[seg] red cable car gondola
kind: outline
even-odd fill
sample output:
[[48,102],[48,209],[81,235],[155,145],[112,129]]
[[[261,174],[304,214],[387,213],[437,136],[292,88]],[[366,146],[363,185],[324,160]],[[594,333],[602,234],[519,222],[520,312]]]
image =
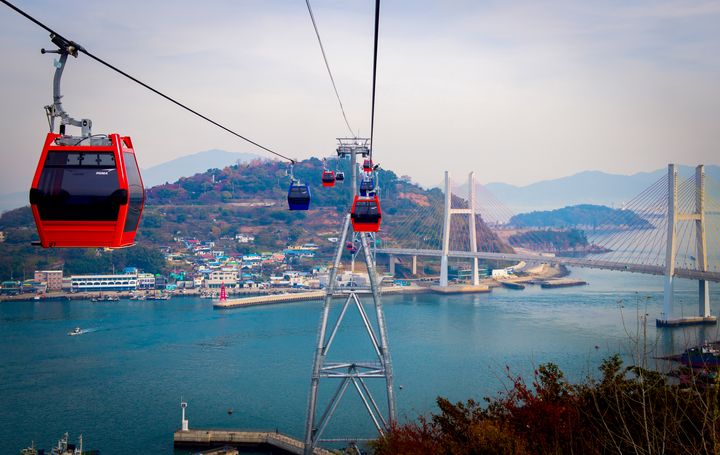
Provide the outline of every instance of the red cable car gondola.
[[[30,202],[42,247],[99,247],[116,248],[133,246],[145,199],[145,194],[131,139],[114,134],[101,139],[96,136],[78,139],[74,145],[57,139],[68,137],[60,134],[48,133],[30,191]],[[92,145],[81,145],[86,139]]]
[[373,170],[373,164],[371,159],[365,159],[363,162],[363,171],[366,172],[372,172]]
[[382,215],[379,199],[376,195],[372,197],[355,196],[351,211],[351,220],[353,228],[355,232],[379,232]]
[[[40,50],[44,53],[57,53],[61,58],[56,62],[53,84],[53,105],[45,107],[50,127],[33,180],[29,196],[31,207],[42,247],[120,248],[133,245],[144,206],[145,193],[131,139],[117,134],[103,135],[91,135],[92,122],[88,119],[75,120],[64,110],[61,101],[61,79],[68,56],[76,57],[81,48],[76,44],[52,33],[50,40],[59,47],[54,51]],[[81,136],[66,135],[66,126],[81,127]],[[54,133],[55,119],[60,119],[59,135]]]
[[325,187],[333,187],[335,184],[335,175],[334,171],[330,170],[324,170],[322,174],[322,185]]

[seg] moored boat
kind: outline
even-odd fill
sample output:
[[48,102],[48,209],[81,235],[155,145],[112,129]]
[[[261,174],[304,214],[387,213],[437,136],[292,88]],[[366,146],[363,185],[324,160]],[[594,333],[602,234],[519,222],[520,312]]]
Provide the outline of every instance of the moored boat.
[[716,345],[704,344],[704,345],[693,347],[686,350],[680,357],[680,362],[684,365],[695,368],[714,367],[720,367],[720,350]]

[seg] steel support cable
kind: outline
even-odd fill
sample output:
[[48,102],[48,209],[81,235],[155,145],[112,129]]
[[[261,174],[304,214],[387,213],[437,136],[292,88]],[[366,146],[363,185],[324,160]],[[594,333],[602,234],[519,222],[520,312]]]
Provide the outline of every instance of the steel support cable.
[[350,125],[342,102],[328,61],[313,12],[309,0],[306,0],[307,8],[315,31],[324,62],[334,90],[337,100],[339,104],[344,121],[352,137],[356,137]]
[[[615,242],[612,246],[618,249],[618,255],[628,262],[635,260],[642,261],[644,247],[641,251],[639,258],[636,254],[638,244],[646,244],[651,242],[646,239],[650,236],[651,240],[654,236],[652,232],[648,233],[646,229],[640,229],[645,226],[639,225],[641,219],[646,221],[648,211],[643,208],[635,208],[633,207],[629,210],[639,218],[637,222],[628,225],[628,230],[618,237],[621,242]],[[661,198],[655,201],[655,207],[660,208],[664,203]]]
[[[631,261],[633,254],[637,253],[636,245],[642,245],[648,242],[641,242],[646,236],[645,229],[641,229],[639,225],[648,216],[645,214],[651,210],[647,208],[649,203],[642,200],[637,200],[635,204],[626,208],[626,210],[636,215],[638,219],[633,223],[628,225],[628,230],[623,233],[619,238],[626,240],[618,247],[620,251],[626,255],[624,260]],[[654,207],[663,203],[662,199],[657,200],[654,196],[649,195],[645,199],[649,199],[650,203],[654,203]],[[640,255],[641,257],[635,257],[638,261],[642,260],[642,249]],[[620,219],[617,223],[623,222]]]
[[[425,225],[419,221],[436,220],[434,209],[431,205],[430,207],[423,207],[413,211],[409,216],[407,216],[404,223],[400,224],[397,230],[393,231],[392,235],[396,240],[403,239],[411,239],[413,236],[423,238],[422,236],[429,230],[433,229],[434,225]],[[424,225],[422,230],[419,228]]]
[[[656,228],[653,223],[653,229],[647,234],[648,240],[646,241],[642,251],[641,252],[641,257],[647,257],[648,261],[651,259],[651,254],[654,250],[658,235],[657,230],[657,226]],[[663,203],[660,201],[655,205],[658,209],[662,208],[659,205]],[[646,256],[645,250],[648,251]]]
[[[694,213],[694,202],[695,198],[694,189],[694,178],[693,181],[684,180],[680,185],[678,193],[678,210],[679,214],[686,213]],[[680,261],[688,268],[689,250],[690,244],[692,241],[692,232],[689,231],[694,231],[694,222],[682,222],[680,227],[682,231],[682,235],[677,246],[676,262]],[[682,247],[684,246],[684,252],[681,256]],[[691,211],[690,209],[690,205],[691,201],[693,206]],[[691,224],[693,229],[690,230]]]
[[83,53],[92,59],[154,93],[221,129],[261,149],[295,164],[295,160],[272,150],[246,137],[193,109],[136,78],[90,52],[82,46],[67,39],[27,13],[17,7],[6,0],[0,0],[4,4],[48,32],[75,47],[78,51]]
[[[628,207],[634,210],[637,205],[641,207],[648,203],[648,201],[653,201],[662,190],[662,179],[660,179],[649,187],[644,190],[637,196],[627,203],[625,205],[627,211]],[[604,241],[600,243],[601,246],[619,252],[619,245],[622,241],[623,232],[617,232]],[[617,225],[622,222],[621,215],[617,212],[613,212],[613,214],[607,218],[606,224],[610,225]],[[629,210],[634,213],[636,213],[632,210]]]
[[[476,184],[476,188],[480,187],[483,194],[487,197],[482,200],[489,200],[487,210],[479,203],[480,199],[477,190],[474,207],[476,211],[476,215],[479,214],[481,220],[485,225],[489,231],[489,233],[482,228],[480,223],[476,223],[476,229],[480,229],[481,236],[480,237],[481,243],[478,243],[478,250],[488,249],[485,246],[489,246],[489,250],[494,249],[492,243],[497,235],[490,227],[487,223],[491,219],[494,212],[489,211],[492,208],[499,207],[502,209],[495,212],[501,212],[510,213],[510,216],[503,215],[495,217],[499,224],[501,216],[507,219],[512,218],[512,212],[495,198],[483,185]],[[529,234],[530,241],[539,244],[539,237],[531,231],[525,234]],[[461,208],[470,208],[468,199],[466,206]],[[502,243],[502,239],[498,237],[498,241]],[[469,234],[469,225],[468,232]]]
[[718,270],[720,267],[720,226],[711,224],[708,230],[706,226],[706,239],[711,241],[707,243],[708,261],[708,269]]
[[[678,222],[676,226],[676,231],[675,260],[676,267],[680,266],[687,265],[686,259],[686,255],[683,254],[683,248],[686,244],[686,237],[689,223],[685,222]],[[677,204],[677,214],[687,213],[687,201],[688,197],[687,192],[687,181],[683,181],[678,185]]]
[[[688,252],[690,240],[688,231],[691,223],[687,222],[680,222],[677,230],[679,235],[677,236],[678,240],[675,251],[676,266],[688,266]],[[688,194],[686,181],[683,181],[680,185],[678,193],[678,213],[687,213],[687,206]],[[683,246],[685,247],[683,254]]]
[[371,160],[373,156],[374,142],[374,128],[375,108],[376,90],[378,43],[379,20],[380,4],[380,0],[376,0],[375,9],[374,41],[373,61],[372,88],[371,120],[371,126],[370,143],[369,156]]
[[[718,223],[720,220],[720,204],[711,196],[706,193],[705,196],[705,217],[706,237],[709,269],[711,267],[716,270],[717,270],[720,265],[720,226]],[[711,255],[716,259],[710,260]]]
[[442,225],[438,220],[438,208],[437,204],[432,205],[425,207],[419,207],[412,212],[411,216],[408,216],[400,229],[396,233],[397,238],[410,240],[411,244],[413,237],[416,241],[415,248],[429,249],[429,245],[419,243],[428,237],[434,238],[437,237],[437,232],[441,231]]

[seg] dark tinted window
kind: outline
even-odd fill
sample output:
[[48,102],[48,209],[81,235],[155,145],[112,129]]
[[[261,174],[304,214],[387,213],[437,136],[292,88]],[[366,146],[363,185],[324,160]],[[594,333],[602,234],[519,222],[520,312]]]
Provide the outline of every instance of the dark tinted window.
[[358,201],[355,206],[355,210],[353,214],[352,214],[355,219],[361,221],[373,222],[378,220],[380,217],[377,204],[373,201]]
[[128,232],[136,230],[139,223],[145,198],[145,194],[141,179],[139,169],[134,154],[130,152],[124,152],[124,158],[129,188],[129,203],[127,219],[123,231]]
[[304,186],[292,186],[290,189],[289,194],[291,198],[309,198],[309,194],[308,189]]
[[49,151],[38,183],[38,207],[41,218],[45,220],[92,221],[111,221],[117,219],[120,204],[118,192],[120,188],[114,156],[112,152],[87,152],[79,151]]

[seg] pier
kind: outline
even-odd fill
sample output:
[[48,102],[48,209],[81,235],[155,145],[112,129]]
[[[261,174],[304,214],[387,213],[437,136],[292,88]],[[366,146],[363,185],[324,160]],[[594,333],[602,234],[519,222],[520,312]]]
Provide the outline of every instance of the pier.
[[[213,309],[225,309],[245,307],[272,304],[305,301],[320,301],[324,299],[326,295],[325,290],[276,294],[274,295],[265,295],[219,301],[213,302]],[[430,288],[418,286],[394,286],[381,288],[381,294],[385,295],[421,293],[428,292]],[[355,292],[359,294],[371,292],[369,288],[356,287],[338,290],[341,294],[346,290],[348,294],[351,292]]]
[[562,279],[547,280],[540,283],[541,288],[546,289],[559,288],[566,287],[581,286],[589,284],[586,281],[580,280],[561,278]]
[[[278,432],[248,431],[213,429],[189,429],[185,430],[177,430],[174,434],[174,447],[181,448],[215,448],[227,446],[250,449],[254,448],[261,449],[267,449],[287,454],[303,455],[304,444],[299,440]],[[331,451],[316,447],[313,453],[317,455],[333,455]]]

